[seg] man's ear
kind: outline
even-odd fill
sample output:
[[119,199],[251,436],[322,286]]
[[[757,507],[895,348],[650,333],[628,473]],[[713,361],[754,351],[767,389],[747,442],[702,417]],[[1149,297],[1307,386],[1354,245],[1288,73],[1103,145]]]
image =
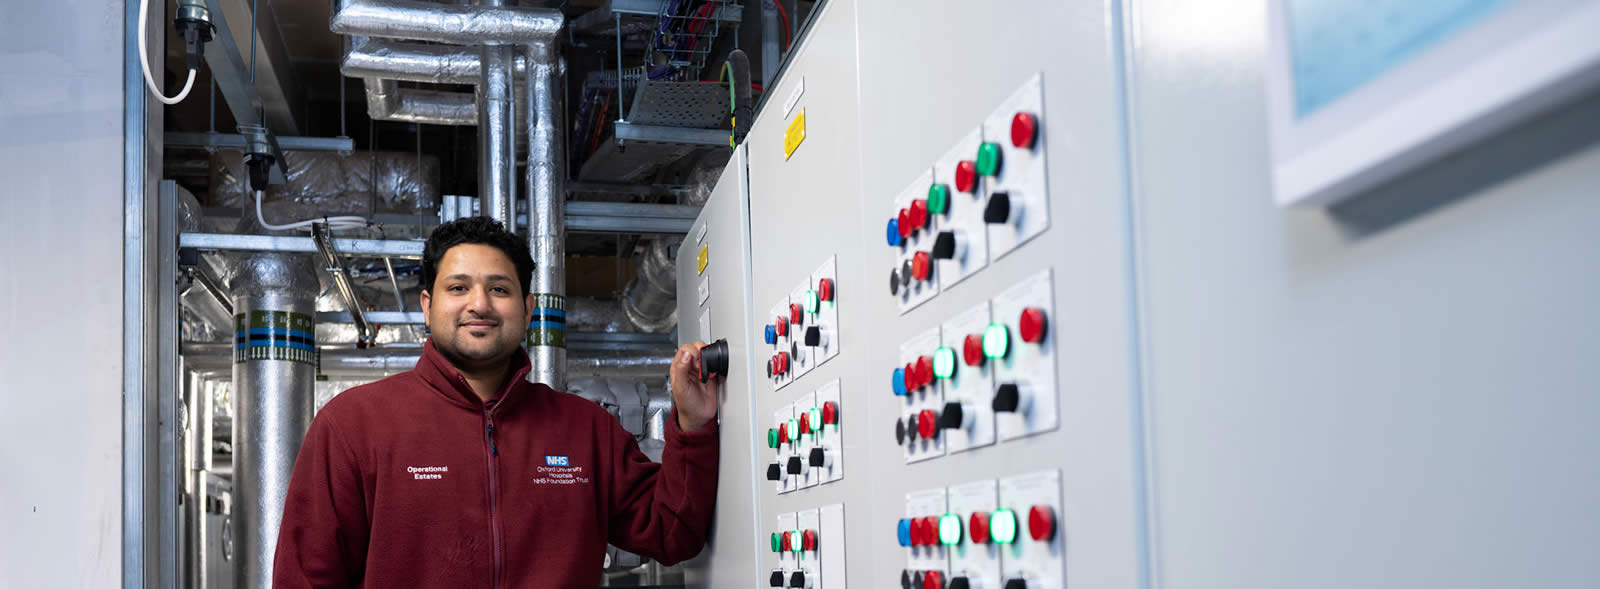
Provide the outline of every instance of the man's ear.
[[525,326],[529,325],[532,321],[535,304],[536,296],[532,293],[525,295],[525,310],[523,324]]
[[426,290],[422,290],[420,293],[420,305],[424,318],[424,325],[431,329],[431,325],[429,325],[429,314],[431,303],[431,298],[430,293]]

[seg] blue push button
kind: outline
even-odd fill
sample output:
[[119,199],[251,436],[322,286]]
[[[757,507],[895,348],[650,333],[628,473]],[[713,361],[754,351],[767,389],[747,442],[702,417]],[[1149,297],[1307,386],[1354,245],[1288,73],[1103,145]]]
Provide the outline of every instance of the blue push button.
[[909,394],[905,384],[905,372],[903,368],[896,368],[893,373],[892,377],[894,394],[897,396],[904,396]]
[[901,243],[901,237],[897,218],[891,218],[888,222],[887,226],[886,237],[888,245],[893,246],[899,246]]
[[899,544],[903,547],[910,547],[912,543],[911,540],[911,523],[909,519],[900,519],[898,523],[897,534]]
[[770,345],[772,344],[776,344],[777,340],[777,335],[775,326],[769,324],[765,326],[764,337],[765,342]]

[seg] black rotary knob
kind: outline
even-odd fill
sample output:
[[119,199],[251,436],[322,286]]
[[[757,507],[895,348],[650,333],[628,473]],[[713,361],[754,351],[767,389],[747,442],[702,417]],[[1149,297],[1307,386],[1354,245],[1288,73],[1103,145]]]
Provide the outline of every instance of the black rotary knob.
[[1019,578],[1015,578],[1007,581],[1004,586],[1004,589],[1026,589],[1027,585],[1025,580]]
[[805,573],[802,571],[796,571],[790,576],[789,587],[796,589],[800,589],[805,587]]
[[767,469],[766,476],[767,479],[773,481],[777,481],[781,479],[782,475],[782,470],[779,464],[775,463],[770,463]]
[[932,256],[936,259],[954,259],[957,248],[957,238],[954,231],[942,231],[936,236],[932,250]]
[[819,326],[811,326],[806,329],[804,340],[805,345],[813,347],[820,344],[821,335]]
[[951,579],[947,589],[970,589],[971,585],[968,577],[963,576],[959,576]]
[[939,427],[943,429],[959,429],[963,427],[964,423],[964,410],[962,404],[958,402],[948,402],[944,406],[939,418],[938,423]]
[[1002,224],[1007,222],[1011,215],[1011,206],[1009,193],[1004,191],[992,193],[984,209],[983,216],[985,223],[994,224]]
[[784,581],[784,576],[782,570],[774,570],[769,577],[769,585],[772,587],[779,588],[783,587]]
[[819,447],[811,448],[808,458],[808,464],[812,467],[821,467],[825,466],[825,456],[824,449]]
[[992,410],[999,412],[1015,412],[1019,409],[1021,399],[1019,389],[1017,385],[1013,383],[1007,383],[999,386],[993,399],[992,404]]
[[723,377],[727,375],[729,364],[729,347],[726,339],[720,339],[702,347],[700,353],[700,382],[704,383],[714,378]]
[[795,475],[802,474],[804,465],[800,457],[796,456],[788,458],[787,469],[788,474]]

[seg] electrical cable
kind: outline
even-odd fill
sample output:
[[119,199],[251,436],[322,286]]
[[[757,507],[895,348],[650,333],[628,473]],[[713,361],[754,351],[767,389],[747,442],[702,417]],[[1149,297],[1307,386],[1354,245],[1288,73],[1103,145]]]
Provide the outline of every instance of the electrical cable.
[[317,223],[327,223],[329,230],[337,230],[361,228],[368,226],[368,219],[357,216],[341,216],[323,217],[280,225],[273,224],[266,221],[262,214],[262,203],[264,191],[254,190],[255,210],[257,221],[266,229],[275,231],[294,230],[308,230]]
[[784,45],[783,51],[788,52],[791,46],[792,42],[790,35],[789,17],[783,6],[782,0],[775,0],[773,3],[777,8],[782,21]]
[[186,98],[192,89],[197,73],[196,69],[189,69],[187,80],[179,94],[171,98],[166,97],[154,80],[148,63],[146,31],[149,0],[141,0],[138,21],[138,46],[140,61],[147,86],[157,100],[167,105],[177,104]]

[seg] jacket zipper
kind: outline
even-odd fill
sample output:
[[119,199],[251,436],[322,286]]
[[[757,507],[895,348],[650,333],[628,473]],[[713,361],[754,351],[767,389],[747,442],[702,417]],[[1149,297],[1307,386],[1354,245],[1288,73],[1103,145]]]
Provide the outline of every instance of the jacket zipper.
[[494,405],[490,403],[484,411],[485,423],[486,456],[488,467],[488,474],[491,530],[493,550],[493,567],[492,586],[498,589],[503,563],[501,527],[498,512],[497,465],[498,451],[493,438],[494,429],[493,416]]

